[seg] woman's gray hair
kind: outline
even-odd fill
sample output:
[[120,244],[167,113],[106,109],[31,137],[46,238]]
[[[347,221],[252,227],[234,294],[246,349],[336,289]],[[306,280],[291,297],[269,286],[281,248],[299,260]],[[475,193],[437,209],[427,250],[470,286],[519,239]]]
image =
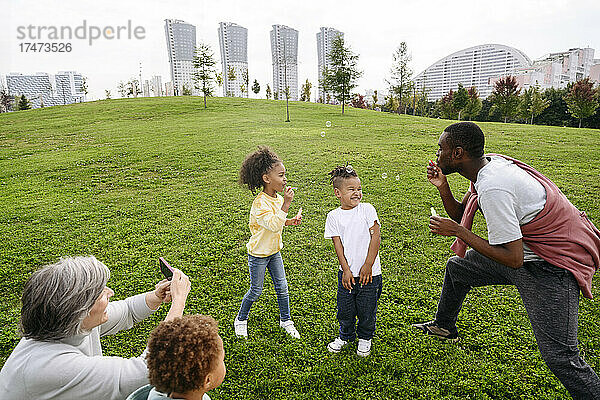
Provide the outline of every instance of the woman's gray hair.
[[81,333],[81,324],[104,289],[110,276],[110,270],[93,256],[85,257],[73,257],[61,258],[58,262],[45,266],[33,273],[25,285],[22,297],[22,306],[20,327],[22,335],[27,338],[44,341],[60,340]]

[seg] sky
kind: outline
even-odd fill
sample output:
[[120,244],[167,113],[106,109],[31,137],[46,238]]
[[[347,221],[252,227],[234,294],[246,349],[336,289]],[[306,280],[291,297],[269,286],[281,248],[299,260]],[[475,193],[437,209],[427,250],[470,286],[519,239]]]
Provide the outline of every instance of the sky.
[[[156,0],[100,1],[68,0],[0,0],[0,77],[12,72],[23,73],[77,71],[87,78],[89,90],[88,100],[104,98],[107,89],[117,98],[117,83],[139,76],[141,62],[142,80],[149,79],[154,75],[161,75],[163,83],[171,80],[170,76],[164,27],[164,19],[181,19],[196,26],[197,41],[209,44],[220,60],[217,30],[219,22],[233,22],[248,28],[248,54],[250,82],[257,80],[261,86],[259,97],[264,97],[265,83],[273,84],[269,33],[273,24],[287,25],[299,31],[298,73],[299,87],[307,79],[313,83],[313,101],[316,95],[317,69],[316,34],[322,26],[332,27],[344,32],[346,42],[359,57],[359,68],[364,72],[355,91],[364,93],[368,89],[386,90],[393,53],[401,42],[405,41],[412,56],[410,65],[415,75],[445,56],[468,47],[489,43],[504,44],[521,50],[533,60],[551,52],[563,51],[575,47],[590,47],[596,50],[595,58],[600,59],[600,2],[596,0],[546,0],[542,1],[512,0],[495,1],[483,0],[431,0],[357,1],[305,0],[301,1],[273,0],[236,1],[228,0],[160,1]],[[67,53],[21,52],[22,43],[33,40],[18,38],[18,26],[70,26],[73,30],[85,21],[88,26],[108,27],[125,26],[130,20],[133,27],[141,26],[144,30],[143,39],[98,39],[90,45],[87,40],[76,39],[53,42],[72,42],[72,51]]]

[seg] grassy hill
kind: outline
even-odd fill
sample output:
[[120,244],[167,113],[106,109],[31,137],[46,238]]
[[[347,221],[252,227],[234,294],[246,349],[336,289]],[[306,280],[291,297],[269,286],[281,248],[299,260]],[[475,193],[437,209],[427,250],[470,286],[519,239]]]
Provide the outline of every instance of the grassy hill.
[[[514,287],[491,287],[472,290],[458,320],[463,339],[457,344],[442,343],[414,333],[409,324],[433,318],[452,239],[430,235],[427,226],[430,207],[443,211],[436,189],[424,178],[427,159],[434,159],[439,135],[449,121],[349,109],[342,117],[338,106],[290,103],[290,123],[285,123],[285,102],[241,99],[209,99],[209,109],[203,110],[201,97],[109,100],[0,115],[0,366],[19,340],[17,329],[22,288],[29,274],[40,266],[65,255],[94,255],[111,268],[110,286],[118,299],[149,289],[160,279],[157,258],[163,256],[190,276],[193,285],[186,312],[208,314],[218,319],[225,344],[228,371],[224,385],[210,393],[213,399],[257,399],[542,398],[569,398],[567,393],[541,360],[522,302]],[[327,171],[346,161],[354,166],[363,182],[364,200],[375,205],[382,223],[381,257],[385,287],[379,303],[378,325],[371,358],[357,359],[354,347],[334,356],[328,353],[325,345],[337,335],[335,296],[337,263],[331,242],[322,238],[326,213],[338,205],[328,181]],[[303,339],[293,342],[278,326],[277,306],[269,277],[261,299],[254,305],[249,322],[250,339],[246,342],[234,338],[233,320],[249,283],[245,245],[249,236],[248,215],[253,195],[236,184],[240,163],[259,143],[271,146],[284,160],[290,185],[299,187],[290,212],[303,207],[303,225],[285,228],[283,256],[289,282],[292,314]],[[481,123],[487,139],[486,151],[507,154],[525,161],[554,180],[574,204],[600,226],[600,130]],[[600,302],[581,299],[579,319],[579,344],[591,366],[600,373]],[[136,328],[103,341],[105,355],[135,356],[143,350],[149,333],[166,314],[166,306]],[[469,184],[460,176],[449,177],[456,196],[462,196]],[[485,223],[479,214],[474,230],[485,237]],[[600,298],[597,276],[592,291]]]

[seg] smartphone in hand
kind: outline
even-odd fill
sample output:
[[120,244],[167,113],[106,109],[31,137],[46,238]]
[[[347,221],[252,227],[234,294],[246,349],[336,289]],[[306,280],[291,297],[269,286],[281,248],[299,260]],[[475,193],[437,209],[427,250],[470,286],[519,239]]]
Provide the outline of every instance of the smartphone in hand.
[[173,269],[163,257],[159,257],[159,261],[160,269],[163,275],[169,280],[171,280],[173,275]]

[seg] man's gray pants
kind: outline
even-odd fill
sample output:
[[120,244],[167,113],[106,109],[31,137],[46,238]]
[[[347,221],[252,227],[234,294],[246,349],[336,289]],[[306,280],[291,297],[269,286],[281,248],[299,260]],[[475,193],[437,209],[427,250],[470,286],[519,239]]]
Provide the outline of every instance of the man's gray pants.
[[574,399],[600,399],[600,379],[590,366],[580,357],[577,338],[579,298],[580,291],[577,283],[571,272],[552,265],[544,261],[525,262],[521,268],[513,269],[496,262],[471,249],[466,254],[464,258],[456,257],[450,258],[447,263],[443,288],[436,316],[436,324],[452,332],[457,332],[456,323],[457,317],[466,296],[472,287],[495,285],[516,285],[527,311],[540,352],[546,364],[567,389]]

